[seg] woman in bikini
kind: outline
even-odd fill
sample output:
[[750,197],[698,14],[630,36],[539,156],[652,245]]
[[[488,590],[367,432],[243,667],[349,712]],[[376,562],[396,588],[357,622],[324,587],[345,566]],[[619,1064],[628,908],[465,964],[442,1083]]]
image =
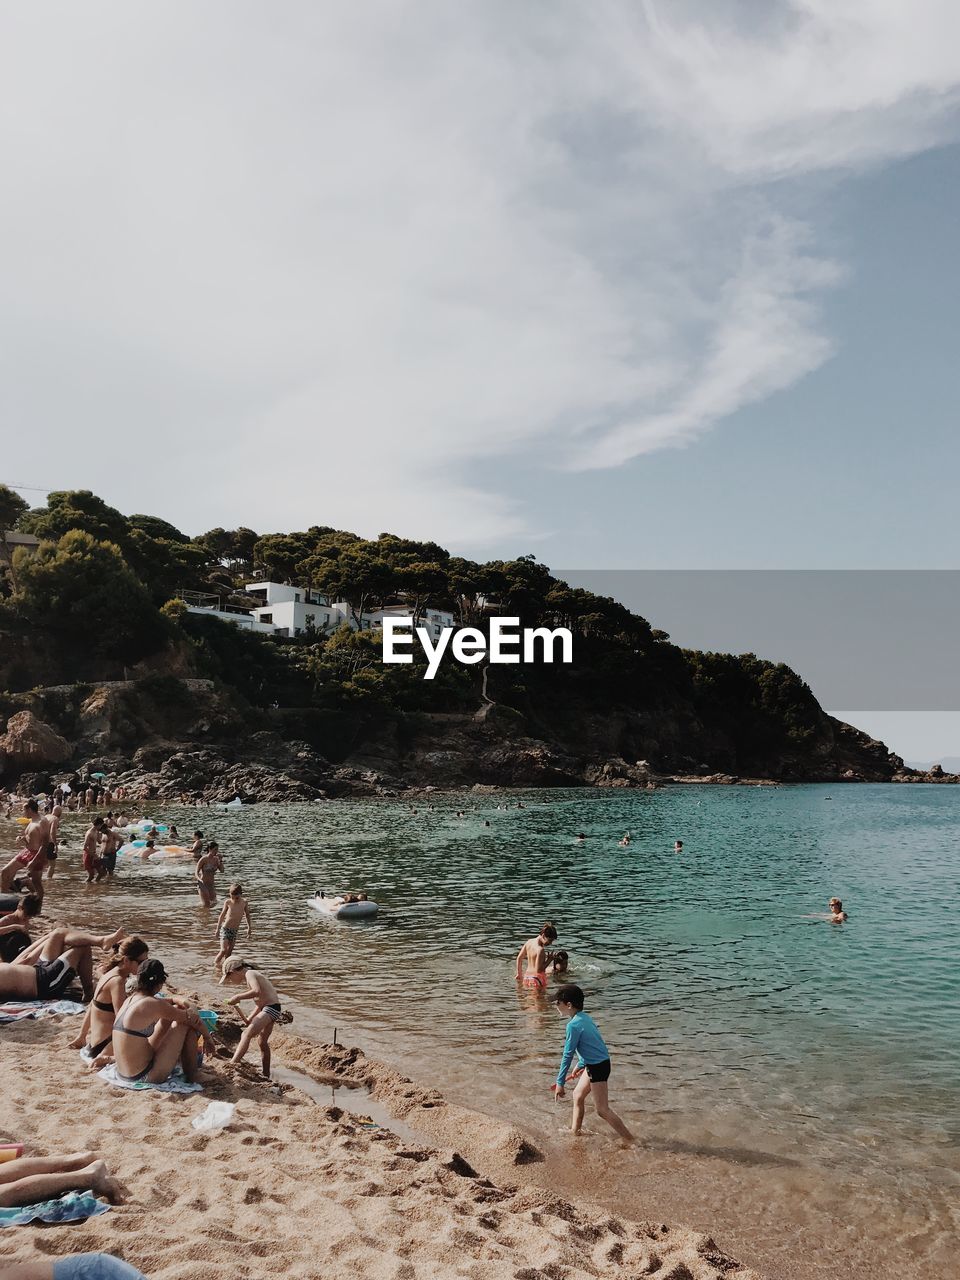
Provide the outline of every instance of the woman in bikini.
[[206,847],[206,851],[198,861],[196,865],[195,874],[201,905],[211,907],[216,901],[215,877],[217,872],[225,869],[222,856],[219,851],[219,847],[216,841],[210,840]]
[[79,1035],[68,1046],[75,1049],[85,1049],[92,1066],[99,1067],[112,1055],[110,1049],[115,1018],[126,998],[126,984],[128,979],[136,974],[149,955],[148,945],[140,937],[130,937],[114,945],[111,955],[101,968],[102,975],[87,1009]]
[[149,960],[138,969],[135,992],[124,1002],[114,1021],[113,1030],[114,1057],[119,1078],[128,1083],[144,1082],[158,1084],[167,1080],[179,1063],[187,1082],[195,1082],[198,1072],[198,1044],[201,1037],[209,1052],[213,1052],[215,1047],[197,1009],[169,998],[162,999],[157,996],[168,978],[160,960]]

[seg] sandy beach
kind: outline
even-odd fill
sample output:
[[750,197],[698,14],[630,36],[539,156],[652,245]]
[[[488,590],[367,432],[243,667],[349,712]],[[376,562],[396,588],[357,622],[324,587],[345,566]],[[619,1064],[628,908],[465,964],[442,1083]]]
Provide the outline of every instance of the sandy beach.
[[[281,1078],[291,1069],[319,1083],[365,1083],[351,1091],[350,1107],[325,1105],[303,1089],[257,1081],[255,1072],[235,1074],[220,1059],[207,1062],[204,1093],[187,1096],[117,1090],[100,1081],[67,1046],[78,1020],[68,1017],[13,1025],[3,1029],[0,1084],[6,1103],[1,1140],[23,1141],[32,1155],[91,1149],[104,1158],[124,1188],[125,1200],[107,1213],[80,1224],[7,1228],[0,1237],[0,1258],[21,1261],[99,1250],[125,1258],[153,1280],[250,1278],[271,1276],[413,1280],[466,1276],[476,1280],[584,1280],[588,1277],[647,1276],[663,1280],[757,1280],[758,1273],[740,1266],[704,1234],[665,1224],[627,1221],[598,1208],[579,1207],[524,1181],[524,1169],[539,1153],[517,1129],[456,1106],[353,1050],[317,1045],[287,1033],[274,1039]],[[231,1126],[213,1135],[198,1135],[189,1123],[214,1099],[237,1103]],[[400,1135],[364,1123],[368,1098],[399,1117]],[[223,1028],[227,1043],[236,1038],[239,1024]]]

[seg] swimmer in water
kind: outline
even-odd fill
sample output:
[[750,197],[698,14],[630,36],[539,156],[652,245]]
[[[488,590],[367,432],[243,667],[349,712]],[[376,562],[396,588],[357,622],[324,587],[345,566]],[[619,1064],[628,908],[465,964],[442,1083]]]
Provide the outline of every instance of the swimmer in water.
[[[549,944],[557,940],[557,930],[551,922],[545,922],[536,938],[529,940],[521,947],[516,960],[516,982],[522,982],[523,987],[545,992],[547,985],[546,973],[548,962],[548,953],[546,949]],[[522,970],[525,963],[525,972]]]
[[674,846],[674,852],[677,854],[681,853],[683,849],[683,842],[680,840],[676,840]]
[[629,832],[626,832],[619,842],[620,847],[628,847],[631,842],[631,837]]
[[562,949],[557,951],[547,953],[547,966],[546,970],[547,974],[560,975],[566,974],[568,969],[569,961],[568,953]]
[[847,914],[843,909],[841,900],[836,897],[832,897],[828,904],[830,912],[829,920],[833,923],[840,923],[845,922],[848,918]]
[[577,843],[583,842],[587,838],[585,834],[581,832],[576,835],[575,839]]

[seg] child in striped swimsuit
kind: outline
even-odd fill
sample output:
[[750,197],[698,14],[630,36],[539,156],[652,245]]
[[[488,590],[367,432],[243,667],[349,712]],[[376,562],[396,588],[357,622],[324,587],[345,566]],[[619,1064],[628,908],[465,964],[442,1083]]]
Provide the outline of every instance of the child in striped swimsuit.
[[[230,957],[224,961],[220,984],[238,985],[245,982],[247,990],[228,1000],[227,1004],[235,1007],[246,1026],[230,1063],[236,1065],[241,1062],[254,1036],[259,1038],[264,1078],[269,1079],[271,1058],[269,1039],[276,1024],[292,1022],[292,1015],[283,1012],[276,989],[268,978],[238,957]],[[237,1006],[244,1001],[253,1001],[257,1007],[255,1013],[248,1019]]]
[[215,966],[219,970],[222,963],[232,954],[241,923],[245,920],[247,931],[247,941],[252,937],[252,926],[248,901],[243,896],[242,884],[235,883],[230,886],[229,892],[218,917],[215,935],[220,941],[220,948],[215,961]]

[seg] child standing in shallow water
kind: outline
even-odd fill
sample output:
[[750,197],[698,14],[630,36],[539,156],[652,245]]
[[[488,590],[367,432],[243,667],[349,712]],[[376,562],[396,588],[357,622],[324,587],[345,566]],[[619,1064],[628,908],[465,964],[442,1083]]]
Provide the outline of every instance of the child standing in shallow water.
[[554,998],[559,1014],[567,1020],[567,1030],[562,1059],[556,1082],[555,1095],[558,1101],[565,1096],[564,1084],[575,1053],[584,1071],[573,1092],[573,1117],[571,1129],[575,1136],[581,1132],[587,1095],[593,1092],[597,1113],[627,1142],[633,1142],[633,1136],[618,1115],[608,1105],[608,1082],[611,1071],[609,1052],[593,1019],[584,1012],[584,992],[577,985],[565,985]]
[[222,962],[232,954],[241,924],[245,920],[247,931],[246,938],[248,942],[253,934],[248,900],[243,897],[242,885],[236,883],[231,885],[217,921],[215,936],[219,938],[221,945],[214,965],[219,969]]
[[[289,1013],[283,1013],[277,992],[268,978],[238,957],[230,957],[223,962],[223,975],[220,980],[221,984],[239,985],[245,981],[247,990],[226,1002],[235,1008],[246,1026],[231,1061],[235,1065],[239,1064],[245,1055],[254,1036],[258,1036],[261,1050],[263,1075],[269,1079],[271,1058],[269,1039],[276,1024],[289,1022],[293,1020]],[[242,1001],[254,1001],[257,1011],[248,1019],[238,1007]]]
[[542,927],[538,936],[524,943],[516,957],[516,982],[522,982],[523,986],[541,992],[546,991],[547,987],[546,971],[548,963],[547,947],[557,939],[557,930],[551,922],[546,922]]

